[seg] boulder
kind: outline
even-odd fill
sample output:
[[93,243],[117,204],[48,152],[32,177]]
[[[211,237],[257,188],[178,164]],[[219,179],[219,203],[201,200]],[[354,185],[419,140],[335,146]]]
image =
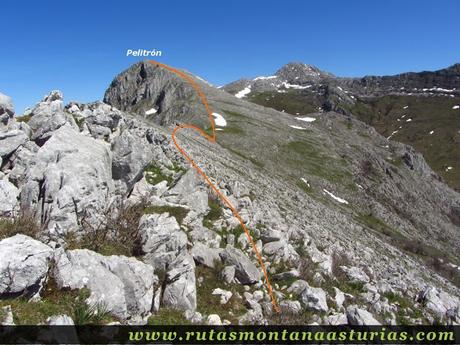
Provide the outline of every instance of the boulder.
[[351,282],[358,283],[362,283],[364,284],[369,282],[370,280],[369,276],[364,272],[364,270],[358,267],[354,267],[354,266],[350,267],[344,266],[340,266],[340,268],[346,275]]
[[346,325],[348,324],[348,320],[347,315],[343,313],[338,313],[340,314],[335,314],[327,316],[323,321],[324,324],[327,325],[337,326],[342,325]]
[[13,118],[14,114],[14,109],[12,99],[8,96],[7,96],[0,92],[0,126],[2,126],[7,125],[9,121]]
[[[71,127],[66,125],[55,131],[53,135],[38,151],[35,158],[35,164],[29,168],[27,175],[28,182],[24,185],[21,194],[21,205],[26,209],[34,210],[52,235],[61,236],[69,232],[78,230],[82,225],[82,221],[91,227],[97,228],[101,222],[100,216],[104,214],[109,206],[113,188],[111,168],[111,153],[105,144],[77,132]],[[39,208],[35,206],[39,204],[43,205]]]
[[141,317],[147,317],[151,311],[154,293],[154,286],[158,284],[158,278],[154,275],[152,267],[135,259],[122,256],[105,256],[86,249],[81,249],[65,251],[61,249],[56,252],[55,258],[54,277],[59,288],[78,289],[86,288],[90,290],[90,295],[86,302],[91,305],[101,304],[113,315],[123,320]]
[[353,305],[348,307],[346,313],[349,325],[354,325],[365,326],[372,325],[381,325],[381,323],[374,318],[372,314],[365,310],[361,309],[356,306]]
[[30,112],[31,117],[28,123],[32,131],[31,139],[41,145],[52,136],[55,131],[67,124],[75,130],[78,131],[78,127],[72,116],[64,111],[63,96],[61,92],[57,90],[54,90],[44,97],[42,101],[37,104]]
[[4,158],[9,156],[21,146],[25,144],[29,139],[27,135],[24,131],[17,129],[6,131],[0,131],[0,157]]
[[0,326],[15,326],[13,312],[12,314],[12,309],[10,305],[9,305],[2,307],[1,310],[3,317],[4,318],[0,319]]
[[30,297],[39,294],[42,288],[48,272],[49,266],[53,253],[52,248],[40,242],[22,234],[19,234],[0,241],[0,295],[17,295],[21,294]]
[[217,288],[212,291],[212,295],[219,295],[220,297],[220,302],[222,305],[227,303],[229,301],[233,294],[231,291],[224,290],[219,288]]
[[296,315],[300,313],[302,309],[301,303],[298,301],[286,300],[284,300],[280,302],[280,307],[283,313],[294,314]]
[[225,265],[231,265],[235,266],[235,278],[242,284],[255,284],[260,280],[261,276],[261,272],[255,265],[241,250],[229,246],[221,252],[220,256]]
[[69,316],[65,314],[60,314],[62,315],[54,315],[50,317],[47,318],[46,323],[47,325],[54,326],[72,326],[75,324],[74,323],[73,319]]
[[216,326],[222,325],[222,322],[220,316],[216,314],[210,314],[207,319],[206,322],[207,325]]
[[204,216],[209,211],[208,200],[208,195],[201,179],[197,172],[193,169],[189,169],[170,190],[165,193],[164,196],[167,201],[177,204],[187,205],[191,210],[183,222],[187,224],[200,217]]
[[0,217],[9,217],[13,216],[18,204],[19,190],[11,183],[6,179],[0,179]]
[[166,213],[162,214],[148,214],[143,216],[139,223],[139,234],[140,238],[139,245],[145,263],[152,265],[156,269],[165,270],[187,246],[187,236],[181,229],[175,218]]
[[200,243],[196,243],[191,250],[191,254],[193,257],[196,263],[203,265],[207,267],[214,268],[216,264],[221,262],[221,257],[220,259],[219,253],[223,250],[215,248],[210,248]]
[[316,246],[313,243],[308,246],[305,247],[307,251],[310,256],[312,262],[317,265],[318,269],[323,273],[327,275],[331,275],[332,273],[332,256],[326,254],[318,250]]
[[307,309],[319,312],[324,312],[328,311],[328,308],[326,300],[326,295],[325,291],[320,288],[318,288],[307,286],[302,292],[300,297]]
[[155,132],[151,127],[149,129],[133,125],[129,128],[124,128],[119,136],[114,139],[112,144],[113,160],[113,179],[122,181],[125,185],[126,191],[130,191],[136,182],[142,178],[143,173],[154,157],[154,148],[152,144],[154,142]]
[[195,268],[195,264],[191,255],[184,252],[176,258],[170,265],[170,267],[166,275],[165,289],[163,295],[163,305],[180,310],[196,310],[196,291]]
[[453,309],[460,306],[460,302],[458,298],[453,297],[445,292],[436,288],[432,286],[426,286],[419,294],[417,298],[418,302],[422,303],[426,308],[430,310],[440,318],[444,318],[448,310]]

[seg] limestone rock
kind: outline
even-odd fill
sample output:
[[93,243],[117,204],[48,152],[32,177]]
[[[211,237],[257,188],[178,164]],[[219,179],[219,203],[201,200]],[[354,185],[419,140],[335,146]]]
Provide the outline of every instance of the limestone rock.
[[195,310],[197,305],[196,302],[195,264],[191,255],[184,252],[175,259],[171,264],[166,276],[166,284],[163,295],[163,304],[174,309],[185,310]]
[[139,223],[139,233],[140,239],[139,244],[141,252],[143,255],[143,261],[150,264],[156,269],[166,269],[187,246],[187,236],[180,228],[175,218],[166,213],[162,214],[148,214],[143,216]]
[[222,250],[214,248],[210,248],[200,243],[196,243],[191,250],[191,254],[196,262],[207,267],[214,268],[216,263],[220,263],[221,261],[219,254]]
[[59,288],[81,289],[86,287],[91,293],[87,301],[90,305],[102,304],[111,314],[124,320],[132,318],[148,316],[152,308],[154,292],[154,287],[158,282],[158,278],[154,275],[152,267],[132,258],[121,256],[106,256],[84,249],[65,251],[61,249],[56,252],[55,258],[54,277]]
[[367,311],[363,309],[361,309],[356,306],[349,306],[346,313],[349,325],[362,325],[366,326],[371,325],[380,325],[381,323],[374,318],[372,314]]
[[320,288],[318,288],[307,286],[301,294],[301,300],[305,305],[307,309],[316,311],[321,312],[327,312],[328,308],[326,300],[326,295],[325,291]]
[[228,247],[220,253],[223,262],[227,265],[231,265],[235,266],[235,278],[242,284],[254,284],[260,280],[261,274],[260,270],[256,267],[248,257],[241,251],[232,247]]
[[27,134],[20,130],[16,129],[8,131],[0,131],[0,157],[4,158],[10,155],[22,145],[24,145],[28,140]]
[[[113,188],[111,168],[111,154],[106,145],[102,143],[79,133],[69,126],[63,126],[54,132],[53,136],[38,150],[35,160],[36,164],[29,169],[27,176],[28,182],[23,188],[21,194],[21,204],[27,209],[36,210],[38,216],[47,227],[48,231],[53,235],[61,236],[69,232],[79,230],[83,218],[87,224],[96,227],[101,223],[100,217],[109,206],[110,198]],[[39,203],[43,204],[39,210],[34,206]]]
[[0,216],[9,217],[13,216],[14,212],[17,207],[18,203],[19,191],[15,186],[6,179],[0,179]]
[[39,294],[47,275],[51,258],[53,254],[52,248],[36,240],[24,235],[19,234],[0,241],[0,295],[16,295],[21,294],[30,297]]

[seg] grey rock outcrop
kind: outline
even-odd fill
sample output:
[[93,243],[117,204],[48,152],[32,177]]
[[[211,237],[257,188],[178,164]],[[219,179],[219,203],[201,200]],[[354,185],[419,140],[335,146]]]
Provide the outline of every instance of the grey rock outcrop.
[[31,297],[39,294],[42,288],[48,272],[51,259],[53,255],[53,249],[46,245],[25,235],[18,234],[0,241],[0,295],[23,295]]
[[54,326],[72,326],[74,325],[74,321],[73,320],[69,315],[65,314],[60,314],[62,315],[54,315],[50,317],[46,320],[47,325]]
[[320,288],[318,288],[307,286],[302,292],[300,296],[302,301],[308,310],[311,310],[319,312],[326,312],[328,309],[328,307],[326,299],[326,295],[325,291]]
[[223,262],[227,265],[233,265],[235,268],[235,278],[242,284],[255,284],[260,280],[261,276],[261,272],[249,258],[242,252],[238,249],[231,247],[227,247],[219,254]]
[[55,90],[46,95],[41,102],[38,103],[31,111],[29,115],[30,117],[28,124],[32,131],[31,139],[39,143],[40,146],[49,139],[54,132],[66,124],[78,131],[78,127],[72,116],[64,111],[63,94],[59,91]]
[[10,217],[14,215],[15,210],[17,209],[18,203],[19,192],[18,188],[6,179],[0,179],[0,216],[6,217]]
[[165,283],[166,284],[163,295],[163,304],[168,307],[181,310],[195,310],[197,305],[196,294],[195,265],[192,256],[185,252],[180,255],[171,263],[168,271],[167,271]]
[[0,319],[0,326],[13,326],[15,325],[14,318],[11,306],[9,305],[2,307],[1,310],[3,313],[3,317],[4,318]]
[[347,313],[346,313],[349,324],[354,325],[366,326],[371,325],[380,325],[381,323],[373,317],[373,315],[367,311],[363,309],[361,309],[356,306],[349,306],[347,309]]
[[37,217],[44,224],[51,235],[61,236],[67,233],[79,230],[82,219],[91,225],[97,227],[101,221],[100,217],[104,214],[110,203],[110,194],[113,189],[111,166],[111,153],[107,147],[100,142],[76,132],[72,127],[65,125],[55,131],[51,138],[38,150],[34,164],[27,172],[27,182],[21,192],[21,203],[24,209],[37,212]]
[[140,250],[143,255],[144,262],[148,263],[156,269],[164,270],[170,266],[181,252],[185,251],[187,244],[187,236],[180,228],[175,218],[166,213],[162,214],[154,214],[144,215],[141,219],[139,225],[139,232],[140,240],[139,242]]
[[18,129],[14,129],[10,131],[0,131],[0,157],[5,158],[11,154],[21,146],[25,144],[28,140],[28,135],[23,131]]
[[190,252],[196,262],[207,267],[214,268],[216,264],[221,262],[220,256],[219,254],[223,249],[210,248],[200,243],[196,243],[193,247]]
[[183,222],[187,224],[197,219],[196,218],[204,216],[209,211],[208,200],[208,195],[205,187],[197,172],[193,169],[189,169],[173,187],[163,195],[166,201],[177,204],[186,205],[191,210]]
[[7,125],[9,121],[13,118],[14,114],[14,109],[12,99],[8,96],[0,92],[0,127],[3,126]]
[[106,256],[84,249],[65,251],[61,249],[56,252],[55,258],[54,277],[59,288],[81,289],[86,287],[91,293],[87,301],[89,305],[103,305],[108,312],[123,320],[141,318],[148,316],[152,308],[154,289],[158,282],[158,278],[154,275],[152,267],[135,259],[121,256]]

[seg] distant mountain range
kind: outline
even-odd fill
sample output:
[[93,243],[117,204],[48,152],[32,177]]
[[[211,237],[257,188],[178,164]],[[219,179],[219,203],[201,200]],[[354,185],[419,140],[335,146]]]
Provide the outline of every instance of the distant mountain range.
[[273,76],[256,78],[251,80],[243,79],[227,84],[223,89],[239,97],[243,97],[249,101],[295,115],[327,111],[334,111],[349,116],[353,115],[359,119],[373,126],[386,137],[412,145],[423,154],[434,170],[454,189],[460,190],[460,115],[460,63],[437,71],[412,72],[389,76],[367,76],[360,78],[342,78],[320,70],[316,67],[300,63],[289,63],[278,70]]

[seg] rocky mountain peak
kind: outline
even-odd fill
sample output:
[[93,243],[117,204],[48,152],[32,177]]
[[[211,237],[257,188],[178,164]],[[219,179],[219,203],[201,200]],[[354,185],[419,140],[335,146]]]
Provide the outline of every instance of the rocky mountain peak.
[[304,82],[313,82],[318,81],[323,78],[331,75],[328,73],[322,71],[314,66],[303,63],[297,62],[292,62],[283,66],[276,72],[276,76],[277,76],[289,82],[297,82],[295,83]]
[[143,61],[135,64],[120,74],[114,79],[105,93],[104,102],[109,104],[121,110],[138,114],[157,124],[168,125],[175,123],[180,119],[183,121],[185,117],[195,114],[200,113],[195,107],[200,105],[197,95],[192,86],[177,75],[167,69],[152,64],[147,61]]

